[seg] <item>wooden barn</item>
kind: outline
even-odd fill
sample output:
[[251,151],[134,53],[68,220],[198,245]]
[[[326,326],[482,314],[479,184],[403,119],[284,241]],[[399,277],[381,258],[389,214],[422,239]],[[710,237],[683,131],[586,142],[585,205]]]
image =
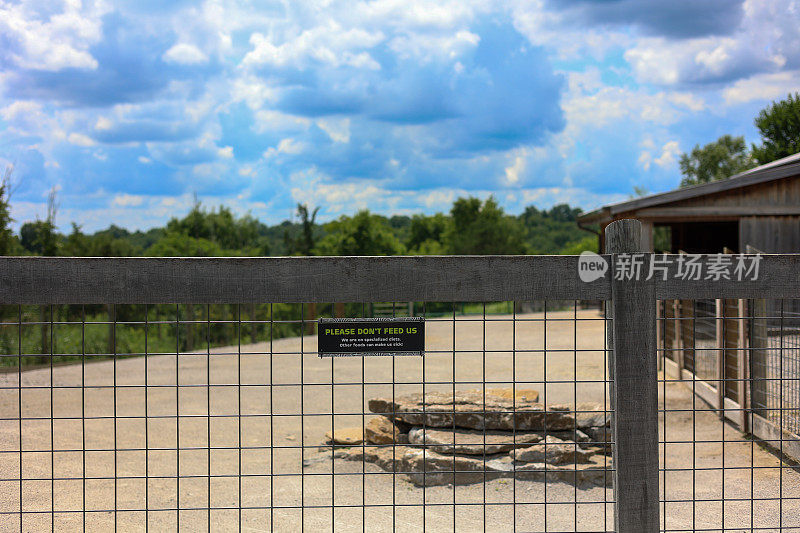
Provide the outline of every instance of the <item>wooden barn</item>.
[[[699,253],[719,253],[726,248],[734,252],[745,252],[748,245],[765,253],[789,253],[800,252],[800,153],[750,170],[723,180],[648,196],[606,206],[583,215],[578,220],[579,227],[595,232],[590,226],[599,226],[600,250],[604,250],[602,238],[604,227],[616,219],[635,218],[643,222],[645,246],[652,251]],[[653,239],[659,234],[658,228],[669,228],[660,232],[665,238]]]
[[[746,433],[750,433],[800,462],[800,300],[696,300],[659,301],[657,335],[659,364],[668,378],[683,380],[705,401]],[[585,214],[578,219],[578,226],[596,233],[599,225],[600,250],[604,251],[603,235],[605,226],[617,219],[634,218],[643,222],[643,246],[646,250],[676,254],[800,253],[800,153],[722,180],[609,205]]]

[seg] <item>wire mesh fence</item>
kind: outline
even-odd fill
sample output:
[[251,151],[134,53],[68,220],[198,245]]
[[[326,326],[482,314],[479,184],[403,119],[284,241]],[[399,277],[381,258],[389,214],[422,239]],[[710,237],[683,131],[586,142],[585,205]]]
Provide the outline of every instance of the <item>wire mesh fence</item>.
[[[768,316],[764,301],[741,301],[685,300],[680,302],[682,312],[663,316],[661,331],[684,331],[682,338],[665,335],[658,349],[664,360],[664,374],[660,379],[662,416],[660,421],[662,516],[664,531],[800,531],[800,469],[797,465],[799,438],[796,433],[797,399],[798,390],[796,329],[781,310],[794,306],[793,300],[773,300],[769,308],[775,310],[775,316]],[[661,309],[673,306],[673,301],[663,301]]]
[[[7,530],[283,530],[572,531],[800,530],[800,472],[797,467],[797,332],[794,299],[776,300],[800,293],[798,256],[765,256],[759,280],[687,280],[668,267],[660,277],[578,277],[579,257],[302,258],[177,260],[0,258],[0,348],[0,526]],[[319,357],[317,328],[329,318],[424,317],[425,355]],[[619,263],[647,270],[656,261],[645,253],[635,262],[618,254],[594,258],[614,273]],[[713,258],[699,256],[695,265],[720,265]]]
[[800,314],[797,310],[797,301],[787,300],[751,302],[751,308],[754,315],[751,336],[752,355],[750,364],[753,368],[754,382],[751,402],[753,411],[794,436],[800,435]]
[[[301,530],[308,529],[383,531],[407,528],[435,531],[539,531],[606,530],[613,527],[612,474],[604,311],[563,301],[532,305],[509,302],[469,303],[414,302],[414,313],[427,319],[426,356],[318,358],[315,330],[318,319],[339,312],[358,317],[371,314],[369,304],[317,304],[313,318],[306,304],[217,305],[7,306],[3,309],[2,446],[3,523],[21,530],[66,530],[114,527],[124,530]],[[394,313],[408,315],[409,303],[395,303]]]

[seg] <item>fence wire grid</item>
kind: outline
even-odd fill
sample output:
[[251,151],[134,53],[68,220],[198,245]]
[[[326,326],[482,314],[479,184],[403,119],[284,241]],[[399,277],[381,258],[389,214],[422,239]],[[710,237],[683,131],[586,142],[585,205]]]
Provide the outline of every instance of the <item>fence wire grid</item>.
[[[800,294],[800,255],[765,255],[759,280],[686,280],[669,271],[660,279],[585,281],[563,272],[579,272],[578,256],[509,257],[185,259],[0,258],[4,274],[0,326],[0,531],[98,530],[431,531],[800,531],[800,360],[798,300],[782,297]],[[402,316],[426,318],[425,356],[318,357],[316,331],[319,318]],[[429,301],[368,302],[382,294]],[[347,279],[333,290],[320,279]],[[350,303],[321,303],[329,298],[350,298]],[[173,298],[181,304],[143,303]],[[402,273],[403,284],[385,288]]]
[[[607,312],[575,301],[533,302],[348,304],[112,305],[4,306],[0,336],[3,346],[0,396],[0,520],[3,530],[144,530],[393,531],[399,529],[435,531],[564,531],[613,529],[613,495],[606,336]],[[339,314],[353,317],[415,315],[427,318],[426,356],[319,358],[316,349],[316,319]],[[418,416],[404,419],[400,406]]]
[[796,300],[666,300],[659,302],[658,353],[663,371],[659,383],[662,412],[660,418],[661,514],[664,531],[800,531],[800,438],[798,434],[800,359],[797,338]]

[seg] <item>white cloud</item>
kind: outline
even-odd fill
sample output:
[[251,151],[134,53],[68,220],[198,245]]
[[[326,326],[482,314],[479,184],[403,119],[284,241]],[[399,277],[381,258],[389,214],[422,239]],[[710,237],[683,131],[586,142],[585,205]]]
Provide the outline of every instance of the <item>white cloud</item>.
[[646,137],[640,144],[643,148],[639,155],[637,163],[646,171],[649,171],[653,163],[662,168],[669,168],[676,164],[678,157],[681,153],[679,141],[674,140],[668,141],[662,145],[659,156],[655,158],[654,151],[656,147],[655,143],[651,137]]
[[297,141],[292,138],[284,138],[279,142],[277,147],[271,147],[263,153],[263,157],[267,159],[271,158],[279,154],[284,153],[282,154],[296,155],[302,152],[306,149],[305,143]]
[[448,33],[441,35],[433,35],[426,33],[412,33],[401,35],[392,39],[389,46],[399,57],[406,58],[412,57],[419,60],[426,61],[436,59],[451,60],[461,56],[478,45],[480,41],[480,35],[465,30],[461,30],[454,33]]
[[519,183],[521,175],[526,169],[526,157],[527,153],[525,149],[521,149],[513,158],[513,163],[504,169],[505,177],[505,181],[507,185],[512,186],[516,185]]
[[104,116],[100,116],[97,120],[94,127],[98,131],[106,131],[112,128],[114,124],[111,120]]
[[5,120],[10,122],[20,118],[25,118],[31,115],[39,114],[42,110],[42,105],[36,102],[19,100],[14,102],[0,110],[0,116]]
[[255,124],[254,129],[259,133],[281,131],[306,130],[311,123],[310,120],[304,117],[296,116],[272,110],[261,110],[255,113]]
[[200,50],[197,46],[185,43],[177,43],[164,53],[162,57],[166,62],[184,65],[196,65],[206,63],[208,59],[207,55]]
[[226,147],[219,148],[217,151],[218,156],[226,159],[230,159],[234,157],[234,153],[233,148],[232,146],[224,146]]
[[624,54],[639,81],[667,85],[690,83],[727,83],[760,74],[776,73],[788,65],[791,69],[800,66],[800,39],[797,28],[800,23],[800,5],[795,1],[783,2],[779,1],[747,0],[744,7],[745,15],[740,26],[729,35],[677,40],[671,40],[660,37],[639,38]]
[[471,20],[479,12],[487,10],[490,3],[480,0],[377,0],[370,2],[364,2],[357,4],[356,17],[363,18],[365,22],[384,24],[412,29],[450,29]]
[[329,136],[332,141],[340,143],[350,143],[350,118],[342,118],[340,119],[323,119],[317,120],[316,124]]
[[254,76],[247,76],[234,80],[232,88],[233,101],[245,101],[249,108],[254,110],[261,109],[266,102],[272,102],[275,98],[275,91],[262,80]]
[[643,88],[632,88],[603,85],[598,74],[594,69],[587,72],[569,73],[569,90],[562,103],[568,123],[567,128],[579,124],[591,123],[593,127],[603,127],[625,119],[650,122],[662,125],[669,125],[681,118],[687,108],[693,111],[699,106],[704,105],[701,99],[687,93],[669,93],[662,91],[652,93]]
[[650,169],[652,161],[652,156],[651,152],[647,150],[643,150],[640,154],[637,161],[640,166],[646,171]]
[[294,68],[302,67],[312,60],[335,67],[347,65],[359,68],[379,69],[380,65],[363,50],[373,47],[385,38],[381,32],[371,32],[361,28],[344,29],[336,20],[330,20],[326,23],[306,30],[280,44],[274,44],[273,37],[256,32],[250,36],[250,43],[253,48],[244,57],[242,65],[249,67],[268,65],[279,67],[290,65]]
[[689,92],[672,92],[674,93],[669,93],[667,97],[669,101],[675,104],[686,108],[694,112],[698,112],[704,110],[706,107],[706,103],[703,98]]
[[149,158],[144,156],[139,156],[138,159],[139,162],[143,164],[148,164],[152,162],[153,161]]
[[792,92],[800,90],[800,70],[795,70],[777,73],[757,75],[738,81],[723,91],[723,96],[727,104],[739,104],[757,100],[773,100],[781,98]]
[[669,141],[663,145],[661,155],[653,161],[658,165],[663,168],[674,166],[677,160],[677,158],[681,153],[680,147],[678,141]]
[[56,71],[67,68],[94,69],[98,68],[98,62],[89,51],[89,47],[102,40],[102,16],[105,10],[102,6],[97,8],[89,3],[85,8],[81,2],[67,1],[62,4],[64,11],[49,13],[45,7],[43,14],[36,10],[40,6],[33,2],[14,4],[4,3],[0,4],[0,33],[5,36],[4,46],[11,44],[8,53],[15,63],[24,68],[51,71]]
[[628,47],[632,40],[628,32],[612,30],[606,27],[598,29],[575,24],[575,20],[563,12],[556,12],[546,9],[544,0],[514,0],[510,2],[515,27],[533,44],[547,47],[559,59],[568,60],[592,58],[601,61],[610,50]]
[[142,205],[144,199],[142,196],[126,194],[119,194],[113,197],[112,204],[121,207],[134,207]]
[[69,134],[67,138],[68,142],[75,145],[83,147],[90,147],[95,145],[96,143],[93,139],[88,136],[84,134],[74,132]]

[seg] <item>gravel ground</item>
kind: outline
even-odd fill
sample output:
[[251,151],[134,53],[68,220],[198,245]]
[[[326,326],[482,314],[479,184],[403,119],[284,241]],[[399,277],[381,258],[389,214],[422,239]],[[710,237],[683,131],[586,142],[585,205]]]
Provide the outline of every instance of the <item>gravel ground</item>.
[[[499,479],[468,486],[419,488],[370,464],[331,459],[331,450],[320,446],[328,429],[359,426],[371,417],[363,408],[369,398],[423,391],[454,390],[481,388],[481,380],[493,381],[492,387],[536,388],[545,403],[604,402],[604,329],[597,311],[562,311],[543,314],[518,315],[515,327],[508,316],[496,316],[484,323],[479,316],[457,317],[454,333],[452,318],[427,322],[427,357],[405,357],[319,359],[315,354],[316,337],[275,340],[271,365],[267,343],[212,350],[210,357],[203,353],[141,357],[57,367],[52,375],[52,424],[49,368],[22,373],[23,478],[22,499],[24,531],[59,530],[101,530],[116,527],[119,531],[168,530],[212,530],[276,531],[317,530],[362,531],[422,530],[423,521],[428,531],[599,531],[612,529],[611,488],[580,488],[568,483]],[[800,472],[782,467],[778,459],[723,422],[682,384],[660,385],[660,404],[671,411],[659,424],[669,443],[661,446],[661,460],[668,470],[661,486],[669,501],[662,512],[668,530],[706,529],[731,531],[800,526],[800,484]],[[18,375],[0,374],[0,523],[0,531],[19,531],[20,492]]]

